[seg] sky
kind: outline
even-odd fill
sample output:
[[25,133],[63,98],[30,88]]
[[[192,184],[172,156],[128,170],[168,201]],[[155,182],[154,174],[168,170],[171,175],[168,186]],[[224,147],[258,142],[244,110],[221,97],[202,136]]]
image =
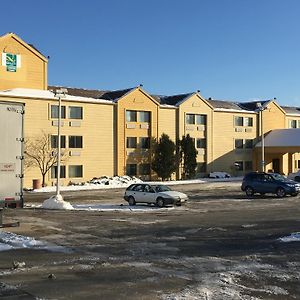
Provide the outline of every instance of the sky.
[[300,0],[126,0],[39,0],[16,0],[8,3],[2,12],[0,22],[0,35],[10,32],[14,32],[27,43],[31,43],[45,55],[50,57],[48,65],[48,85],[60,85],[71,87],[106,90],[114,90],[134,87],[142,84],[145,91],[151,94],[172,95],[199,91],[203,97],[221,100],[241,101],[262,100],[276,98],[280,105],[300,106],[300,21]]

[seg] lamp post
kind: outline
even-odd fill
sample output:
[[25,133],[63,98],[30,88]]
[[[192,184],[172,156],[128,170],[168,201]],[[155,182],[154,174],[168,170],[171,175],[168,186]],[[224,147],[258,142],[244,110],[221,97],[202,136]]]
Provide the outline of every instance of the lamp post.
[[58,121],[57,140],[57,173],[56,192],[56,200],[60,200],[63,201],[63,198],[60,193],[60,178],[61,154],[61,99],[66,97],[67,92],[68,93],[67,89],[62,89],[55,90],[54,97],[58,99]]
[[261,138],[261,147],[262,151],[261,158],[261,168],[262,172],[265,172],[265,148],[264,139],[263,124],[262,115],[263,117],[263,112],[266,108],[260,103],[262,102],[257,102],[256,105],[259,112],[259,123]]

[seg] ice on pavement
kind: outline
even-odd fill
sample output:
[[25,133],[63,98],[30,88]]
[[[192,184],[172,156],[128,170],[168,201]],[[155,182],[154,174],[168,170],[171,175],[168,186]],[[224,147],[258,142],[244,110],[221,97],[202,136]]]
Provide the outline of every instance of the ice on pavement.
[[52,251],[61,251],[65,252],[67,250],[66,249],[60,246],[51,245],[51,244],[36,240],[34,238],[20,235],[8,232],[4,232],[0,231],[0,252],[3,251],[15,249],[29,248],[32,249],[42,249]]
[[295,232],[297,233],[292,233],[291,235],[279,238],[280,241],[283,242],[299,242],[300,240],[300,232]]

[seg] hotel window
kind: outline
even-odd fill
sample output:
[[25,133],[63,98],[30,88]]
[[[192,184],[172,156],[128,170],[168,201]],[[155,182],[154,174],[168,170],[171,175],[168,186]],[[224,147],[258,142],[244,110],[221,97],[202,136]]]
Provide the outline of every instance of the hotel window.
[[243,149],[243,139],[235,139],[235,149]]
[[235,165],[236,169],[239,171],[243,171],[243,161],[236,161],[234,165]]
[[[51,118],[56,119],[58,118],[58,105],[51,105]],[[66,118],[66,108],[65,106],[61,106],[61,118],[64,119]]]
[[150,164],[140,164],[139,167],[139,174],[142,175],[150,175]]
[[139,114],[139,122],[148,122],[149,124],[150,120],[150,112],[144,111],[140,111]]
[[[58,146],[58,136],[56,135],[51,135],[51,148],[57,148]],[[65,136],[61,136],[61,148],[66,148],[65,145],[66,138]]]
[[297,128],[297,120],[290,120],[290,128]]
[[[51,169],[51,179],[57,178],[57,166],[53,166]],[[66,178],[65,174],[65,170],[66,170],[65,166],[60,166],[60,178]]]
[[81,165],[70,165],[68,170],[69,172],[69,178],[79,178],[83,177],[83,166]]
[[82,107],[72,106],[70,106],[69,109],[69,118],[72,119],[83,119],[83,111]]
[[136,176],[137,174],[137,165],[135,164],[127,164],[126,167],[126,175],[131,176]]
[[253,118],[251,117],[245,117],[244,120],[244,126],[252,127],[253,125]]
[[235,116],[234,123],[235,126],[243,126],[243,117],[241,117]]
[[139,140],[140,144],[140,148],[145,149],[149,149],[150,147],[150,138],[148,137],[141,137]]
[[186,114],[186,124],[195,124],[195,115],[193,114]]
[[245,142],[245,148],[248,149],[252,149],[253,147],[253,140],[251,139],[246,139]]
[[245,170],[247,171],[251,171],[253,167],[252,162],[253,161],[245,161]]
[[206,125],[206,115],[196,115],[196,124],[199,125]]
[[69,148],[83,148],[83,137],[81,136],[69,136]]
[[204,138],[197,138],[196,143],[197,148],[206,148],[206,139]]
[[126,148],[137,148],[137,137],[127,137],[126,144]]
[[137,122],[137,111],[135,111],[127,110],[126,113],[126,121],[129,122]]

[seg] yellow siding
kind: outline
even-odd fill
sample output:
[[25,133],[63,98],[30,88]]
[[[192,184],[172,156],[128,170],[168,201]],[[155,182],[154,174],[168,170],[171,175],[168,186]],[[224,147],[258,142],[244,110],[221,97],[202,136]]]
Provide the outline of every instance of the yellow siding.
[[271,102],[267,107],[267,109],[262,112],[263,128],[263,132],[266,133],[274,129],[283,128],[286,126],[285,115],[284,113],[275,102]]
[[[257,114],[252,114],[237,112],[219,112],[215,111],[213,119],[213,158],[211,162],[211,169],[215,171],[221,171],[228,172],[233,175],[241,175],[236,170],[234,163],[237,161],[252,161],[252,150],[244,149],[235,149],[235,139],[244,139],[242,140],[251,139],[255,141],[257,134]],[[241,126],[235,126],[234,120],[235,116],[246,117],[253,117],[253,127]]]
[[[13,34],[7,34],[7,35],[0,37],[0,53],[1,57],[0,66],[0,90],[16,88],[46,89],[48,84],[47,81],[47,60],[40,55],[37,54],[35,50],[23,42],[17,37]],[[17,68],[16,72],[7,72],[6,67],[2,65],[2,53],[7,53],[20,55],[21,59],[21,67]]]
[[[129,156],[126,147],[126,141],[127,137],[143,137],[158,138],[158,104],[148,95],[139,88],[137,88],[118,101],[117,106],[117,173],[123,176],[126,172],[126,163],[150,163],[150,151],[141,152],[137,151],[134,155]],[[127,125],[132,122],[126,122],[126,110],[141,111],[149,111],[151,115],[151,122],[148,124],[149,128],[143,128],[145,124],[141,124],[138,119],[134,124]]]
[[[66,178],[61,180],[62,185],[67,185],[70,181],[75,182],[84,182],[93,178],[105,175],[110,176],[114,175],[114,140],[112,126],[113,128],[113,104],[104,104],[82,103],[66,101],[62,101],[62,105],[66,107],[66,114],[68,118],[68,106],[79,106],[83,108],[83,120],[72,120],[67,118],[63,120],[63,125],[61,129],[61,135],[66,135],[66,143],[68,146],[68,136],[83,136],[83,148],[69,149],[64,149],[67,153],[67,160],[61,164],[66,166]],[[57,119],[51,119],[49,111],[51,104],[57,105],[57,101],[41,99],[26,99],[0,98],[0,100],[19,102],[25,103],[24,130],[25,139],[40,136],[43,132],[49,135],[57,135],[57,126],[53,126],[51,122]],[[24,187],[31,187],[32,183],[32,179],[40,179],[41,175],[37,168],[31,168],[25,171],[24,182]],[[83,178],[68,178],[68,165],[83,165]],[[49,172],[46,178],[46,184],[51,185],[55,183],[55,179],[51,179],[51,173]],[[80,123],[80,127],[69,126],[71,121]],[[70,151],[76,152],[76,156],[71,156]]]
[[177,110],[174,108],[160,108],[159,110],[159,114],[158,133],[158,137],[159,137],[164,133],[168,135],[173,142],[176,142],[176,116]]

